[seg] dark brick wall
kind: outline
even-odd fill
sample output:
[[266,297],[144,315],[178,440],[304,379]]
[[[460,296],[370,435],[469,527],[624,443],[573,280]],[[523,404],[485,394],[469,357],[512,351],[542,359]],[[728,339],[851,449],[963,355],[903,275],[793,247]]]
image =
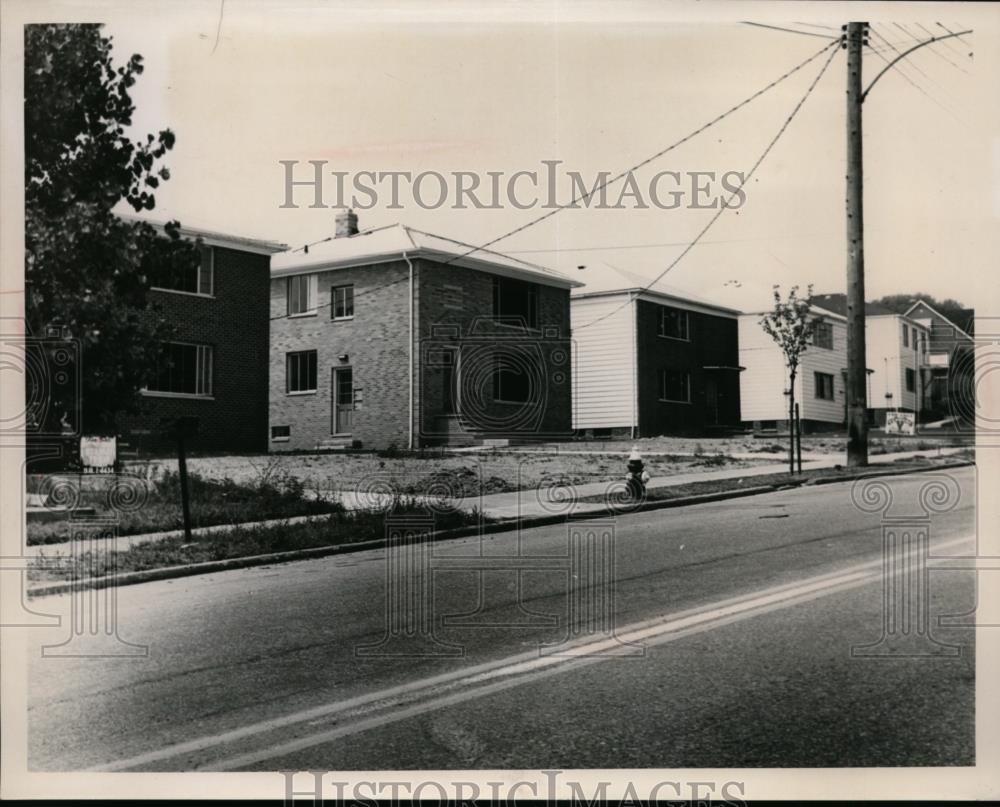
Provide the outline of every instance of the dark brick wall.
[[261,451],[266,449],[267,405],[268,300],[270,257],[221,247],[214,247],[214,296],[210,298],[189,294],[154,291],[148,296],[176,326],[176,340],[212,345],[213,349],[213,397],[203,399],[142,396],[140,414],[122,417],[123,439],[135,447],[152,448],[164,445],[159,433],[162,419],[189,415],[199,419],[199,435],[188,442],[193,450],[214,451]]
[[[537,298],[537,328],[527,328],[493,322],[493,275],[458,266],[421,262],[420,331],[422,356],[429,357],[432,345],[461,345],[459,374],[464,426],[468,431],[518,439],[565,437],[571,433],[570,309],[568,290],[535,283]],[[440,417],[445,387],[440,370],[427,361],[423,367],[419,413],[421,432],[430,442],[441,435]],[[496,355],[507,357],[534,379],[529,403],[507,403],[494,400],[492,369]]]
[[[740,416],[738,372],[734,370],[708,371],[705,366],[737,367],[738,363],[738,327],[736,319],[689,311],[689,341],[661,337],[658,333],[660,305],[640,299],[637,304],[637,345],[639,434],[644,437],[666,434],[701,434],[710,426],[706,402],[706,381],[710,375],[716,379],[718,394],[718,425],[739,426]],[[691,404],[660,401],[660,372],[664,369],[687,371],[691,376]]]

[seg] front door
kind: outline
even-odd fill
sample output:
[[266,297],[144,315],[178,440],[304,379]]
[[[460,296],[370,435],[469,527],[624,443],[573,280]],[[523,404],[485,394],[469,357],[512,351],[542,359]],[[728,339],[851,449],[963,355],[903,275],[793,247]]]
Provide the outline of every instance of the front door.
[[709,374],[705,379],[706,424],[715,426],[719,424],[719,401],[718,380],[713,375]]
[[458,348],[445,348],[442,352],[441,360],[442,396],[442,414],[453,415],[459,413],[458,382]]
[[332,399],[333,403],[332,424],[332,433],[337,434],[348,434],[352,433],[354,405],[353,376],[352,368],[346,367],[333,368],[332,381]]

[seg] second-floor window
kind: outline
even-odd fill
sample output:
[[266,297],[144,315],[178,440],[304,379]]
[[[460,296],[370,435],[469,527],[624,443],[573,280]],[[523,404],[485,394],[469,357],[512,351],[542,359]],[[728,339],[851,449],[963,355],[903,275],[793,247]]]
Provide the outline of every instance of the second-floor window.
[[814,326],[812,341],[813,345],[820,348],[829,349],[833,349],[833,328],[831,323],[821,321],[817,321]]
[[834,400],[834,375],[815,371],[814,376],[814,393],[816,398],[826,400]]
[[287,278],[287,314],[292,315],[312,313],[315,309],[315,277],[308,275],[298,275]]
[[660,312],[658,332],[660,336],[683,340],[689,340],[689,312],[685,310],[667,307],[661,307]]
[[342,286],[336,286],[331,289],[331,318],[335,320],[350,319],[354,316],[354,285],[344,285]]
[[535,284],[501,277],[494,277],[492,288],[492,304],[494,320],[535,329],[538,325],[538,291]]
[[902,338],[904,347],[909,347],[909,328],[904,322],[902,325]]
[[317,350],[293,352],[286,354],[286,392],[293,393],[315,392],[317,388]]
[[169,342],[165,344],[156,368],[156,376],[147,387],[147,391],[168,394],[202,396],[212,396],[213,368],[213,349],[211,345]]
[[690,394],[690,373],[683,371],[665,369],[660,372],[660,400],[672,402],[689,403],[691,399]]
[[181,292],[211,297],[214,293],[214,277],[215,251],[213,247],[203,245],[199,250],[199,259],[186,266],[176,269],[167,271],[158,276],[152,286],[160,290]]

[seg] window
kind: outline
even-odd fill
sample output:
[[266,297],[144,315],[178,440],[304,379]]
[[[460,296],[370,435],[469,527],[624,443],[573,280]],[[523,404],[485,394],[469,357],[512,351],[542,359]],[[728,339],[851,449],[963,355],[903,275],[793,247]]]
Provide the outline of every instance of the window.
[[905,368],[905,386],[907,392],[915,392],[915,371],[911,368]]
[[147,388],[149,392],[210,397],[212,394],[213,348],[208,345],[181,343],[165,343],[163,351],[157,364],[155,378]]
[[297,275],[287,278],[287,315],[293,315],[315,313],[315,298],[316,276],[304,275]]
[[812,344],[817,347],[827,349],[833,349],[833,329],[832,324],[824,321],[819,320],[815,322],[812,339]]
[[687,311],[668,307],[660,307],[659,332],[660,336],[676,339],[689,340],[689,316]]
[[498,277],[494,277],[492,290],[493,298],[493,319],[524,327],[534,328],[538,326],[537,302],[537,286],[531,283]]
[[173,291],[212,297],[214,293],[214,260],[215,252],[213,247],[203,246],[199,249],[200,255],[199,260],[186,266],[171,269],[158,276],[152,287],[160,290]]
[[660,399],[665,401],[690,403],[690,375],[687,371],[661,370],[661,378]]
[[909,328],[904,322],[902,325],[902,338],[904,347],[909,347]]
[[280,426],[271,426],[271,439],[274,441],[288,441],[290,438],[290,426],[286,425]]
[[354,315],[354,289],[353,285],[344,285],[331,288],[331,318],[335,320],[346,319],[351,319]]
[[912,346],[915,351],[918,347],[918,333],[915,327],[911,329],[911,340]]
[[286,392],[293,393],[315,392],[317,388],[317,354],[316,350],[295,352],[286,354]]
[[493,396],[495,401],[514,403],[528,403],[531,398],[531,380],[526,367],[511,366],[510,360],[505,361],[498,357],[495,361],[493,375]]
[[826,400],[834,400],[834,375],[815,371],[814,376],[814,393],[816,398]]

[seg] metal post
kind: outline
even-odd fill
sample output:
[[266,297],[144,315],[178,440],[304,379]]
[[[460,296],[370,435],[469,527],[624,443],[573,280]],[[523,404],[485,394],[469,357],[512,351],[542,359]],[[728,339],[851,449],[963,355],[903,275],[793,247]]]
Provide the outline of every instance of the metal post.
[[847,224],[847,373],[848,429],[847,466],[862,466],[868,464],[867,404],[866,385],[865,302],[863,234],[862,81],[862,50],[867,23],[852,22],[847,25],[846,45],[847,51],[847,165],[846,202]]
[[800,408],[799,403],[795,403],[795,430],[796,452],[798,474],[802,474],[802,460],[801,437],[801,431]]

